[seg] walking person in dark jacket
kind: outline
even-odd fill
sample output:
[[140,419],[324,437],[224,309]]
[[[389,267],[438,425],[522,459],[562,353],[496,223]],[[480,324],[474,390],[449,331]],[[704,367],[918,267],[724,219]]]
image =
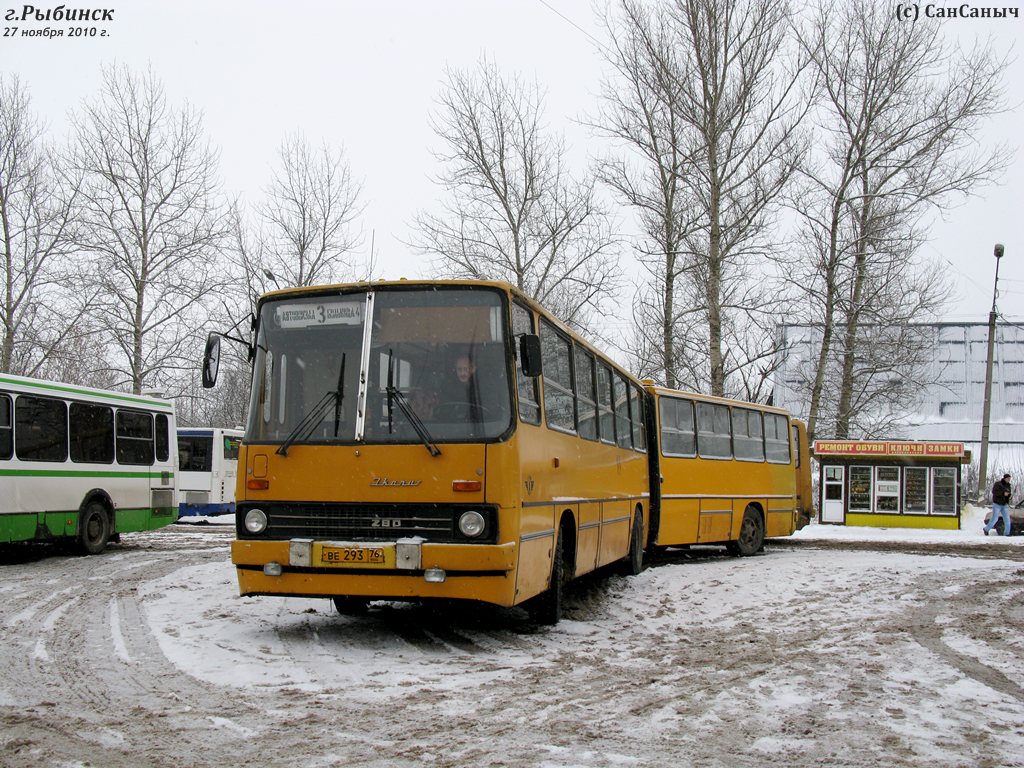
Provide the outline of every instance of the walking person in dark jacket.
[[992,492],[992,514],[984,530],[984,536],[995,526],[998,518],[1002,518],[1004,525],[1004,535],[1009,536],[1011,532],[1011,523],[1009,511],[1009,505],[1011,494],[1010,474],[1008,473],[993,485]]

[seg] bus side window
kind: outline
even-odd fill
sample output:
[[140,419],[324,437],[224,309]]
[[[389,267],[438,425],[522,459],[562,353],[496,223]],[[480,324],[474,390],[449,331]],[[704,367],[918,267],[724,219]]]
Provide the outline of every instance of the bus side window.
[[632,419],[633,439],[634,448],[639,451],[646,452],[646,425],[643,412],[644,396],[641,390],[634,386],[630,390],[630,410]]
[[4,394],[0,396],[0,459],[12,459],[13,451],[12,410],[12,401],[9,395]]
[[114,463],[114,429],[113,408],[106,406],[86,403],[72,402],[69,409],[70,458],[74,463]]
[[576,432],[575,396],[573,390],[571,342],[556,331],[555,327],[542,320],[542,334],[541,338],[544,387],[544,405],[548,426],[564,431]]
[[701,457],[710,458],[728,459],[732,458],[730,420],[729,406],[698,401],[696,411],[698,434],[698,449]]
[[155,443],[157,461],[164,462],[168,461],[170,457],[169,450],[170,443],[169,428],[169,420],[167,416],[163,414],[157,414],[155,417],[156,426]]
[[739,408],[732,408],[732,420],[735,456],[739,460],[764,461],[765,454],[761,414],[756,411]]
[[792,450],[795,454],[796,469],[801,467],[801,449],[799,437],[799,431],[796,425],[791,426],[792,444]]
[[603,363],[597,363],[597,393],[599,417],[599,435],[602,442],[611,444],[615,443],[614,414],[612,404],[612,373],[609,367]]
[[684,457],[696,457],[696,437],[694,425],[693,403],[689,400],[661,397],[659,403],[662,452],[665,456]]
[[630,421],[629,402],[628,395],[629,387],[622,374],[616,373],[613,378],[613,390],[617,444],[621,447],[626,448],[632,447],[632,435]]
[[68,455],[67,407],[63,401],[47,398],[28,396],[18,396],[15,405],[15,448],[19,459],[52,462],[66,462]]
[[[515,368],[520,418],[525,423],[539,425],[541,421],[537,379],[528,377],[523,374],[521,364],[517,364]],[[522,335],[533,333],[533,319],[530,311],[517,303],[512,304],[512,325],[515,353],[518,357],[518,343]]]
[[153,420],[149,413],[118,409],[116,416],[116,455],[118,463],[129,465],[152,465],[154,461]]
[[775,463],[789,464],[791,460],[790,451],[789,425],[786,417],[778,414],[765,414],[765,441],[767,458],[768,462]]
[[589,440],[597,440],[598,432],[598,413],[595,392],[594,370],[595,362],[593,355],[578,345],[575,349],[575,378],[578,412],[578,434],[582,437]]

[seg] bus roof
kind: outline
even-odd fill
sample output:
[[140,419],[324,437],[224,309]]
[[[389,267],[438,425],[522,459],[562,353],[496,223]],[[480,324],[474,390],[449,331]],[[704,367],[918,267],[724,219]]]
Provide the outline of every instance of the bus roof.
[[64,398],[86,398],[104,402],[169,410],[173,410],[174,405],[172,401],[148,395],[139,395],[78,385],[7,374],[0,374],[0,387],[20,393],[34,393]]
[[275,298],[292,295],[313,295],[321,293],[332,293],[340,291],[350,291],[399,287],[431,287],[464,286],[490,287],[513,292],[525,296],[518,288],[504,281],[460,279],[417,279],[411,280],[403,278],[396,280],[384,280],[326,284],[314,286],[303,286],[284,288],[267,292],[261,297],[261,301],[270,298]]
[[672,389],[655,384],[649,380],[645,380],[644,385],[647,390],[655,395],[681,398],[741,407],[752,407],[757,409],[782,415],[791,416],[790,412],[784,408],[723,397],[702,394],[688,391]]

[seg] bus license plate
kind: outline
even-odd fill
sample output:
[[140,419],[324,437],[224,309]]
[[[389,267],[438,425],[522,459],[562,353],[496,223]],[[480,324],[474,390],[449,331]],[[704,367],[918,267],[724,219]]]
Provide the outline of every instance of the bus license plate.
[[381,568],[394,567],[394,548],[385,547],[324,545],[321,550],[321,562],[323,566],[334,567],[358,567]]

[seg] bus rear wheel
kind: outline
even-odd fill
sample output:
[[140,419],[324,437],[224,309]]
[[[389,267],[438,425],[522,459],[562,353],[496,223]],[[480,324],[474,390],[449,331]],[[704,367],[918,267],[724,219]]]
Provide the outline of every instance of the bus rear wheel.
[[760,515],[757,510],[752,507],[746,507],[738,539],[727,544],[727,549],[733,556],[750,556],[756,554],[764,544],[764,526]]
[[87,504],[80,514],[77,541],[77,548],[82,554],[93,555],[101,553],[105,548],[110,535],[110,521],[105,507],[97,501],[92,501]]

